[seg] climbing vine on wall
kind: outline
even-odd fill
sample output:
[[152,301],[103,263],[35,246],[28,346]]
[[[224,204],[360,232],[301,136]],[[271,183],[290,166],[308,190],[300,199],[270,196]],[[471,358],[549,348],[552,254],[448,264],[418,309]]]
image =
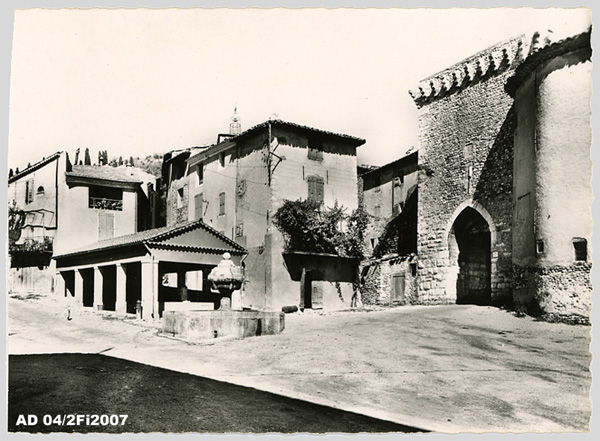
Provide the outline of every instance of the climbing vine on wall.
[[345,208],[335,203],[333,207],[323,207],[321,203],[309,199],[305,200],[299,199],[295,201],[285,200],[283,204],[274,215],[273,222],[279,231],[283,234],[285,243],[284,247],[286,252],[292,252],[296,251],[334,254],[345,257],[364,258],[364,232],[369,222],[369,215],[361,208],[354,210],[349,216],[345,212]]

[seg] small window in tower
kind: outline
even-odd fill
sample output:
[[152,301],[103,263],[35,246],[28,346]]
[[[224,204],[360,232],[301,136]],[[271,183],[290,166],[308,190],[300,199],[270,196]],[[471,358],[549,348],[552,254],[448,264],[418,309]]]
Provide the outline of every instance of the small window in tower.
[[536,241],[536,253],[539,254],[543,254],[544,252],[544,241],[540,240]]
[[577,261],[587,261],[587,240],[583,238],[574,238],[573,241],[574,253],[576,262]]
[[45,194],[45,190],[43,186],[39,186],[36,193],[38,195],[43,195]]
[[470,142],[467,143],[467,144],[463,146],[463,155],[465,160],[470,160],[473,158],[474,148],[472,143]]
[[184,190],[183,188],[179,188],[178,190],[177,188],[177,206],[178,208],[182,208],[183,206],[184,194]]

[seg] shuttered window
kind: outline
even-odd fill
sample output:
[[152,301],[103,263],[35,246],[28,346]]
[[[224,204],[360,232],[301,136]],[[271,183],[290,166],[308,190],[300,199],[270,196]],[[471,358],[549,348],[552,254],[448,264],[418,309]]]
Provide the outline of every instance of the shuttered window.
[[34,183],[33,179],[30,179],[26,181],[26,182],[25,203],[28,204],[33,202],[34,187]]
[[102,240],[112,238],[114,237],[114,213],[99,211],[98,214],[98,240]]
[[319,176],[310,176],[307,178],[308,186],[308,199],[321,203],[325,202],[324,201],[324,180]]
[[225,194],[223,191],[219,196],[219,215],[225,215]]

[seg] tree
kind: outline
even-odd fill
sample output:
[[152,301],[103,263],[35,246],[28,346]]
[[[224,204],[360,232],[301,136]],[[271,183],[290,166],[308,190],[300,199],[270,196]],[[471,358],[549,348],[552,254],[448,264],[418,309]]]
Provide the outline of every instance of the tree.
[[129,164],[132,166],[134,166],[134,158],[131,156],[130,155]]
[[118,166],[122,166],[123,164],[123,160],[122,156],[119,156],[118,162]]
[[13,177],[14,175],[13,169],[11,168],[10,167],[9,174],[9,179]]
[[85,149],[84,160],[84,164],[86,165],[90,165],[92,164],[90,155],[89,148],[87,148]]

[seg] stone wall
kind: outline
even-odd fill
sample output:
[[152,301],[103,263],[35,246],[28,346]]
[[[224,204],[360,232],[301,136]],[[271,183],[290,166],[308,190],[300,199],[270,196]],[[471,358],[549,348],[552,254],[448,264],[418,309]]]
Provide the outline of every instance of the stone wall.
[[172,226],[189,221],[188,220],[188,212],[190,203],[189,192],[189,176],[185,176],[180,179],[172,182],[167,195],[167,211],[166,209],[167,217],[167,226]]
[[[417,292],[417,281],[416,272],[411,267],[411,265],[417,266],[417,260],[415,255],[410,256],[397,256],[374,260],[365,261],[361,264],[360,271],[361,275],[360,286],[361,301],[363,305],[379,305],[383,306],[396,305],[415,304],[419,303]],[[399,278],[404,280],[401,281],[395,280]],[[401,290],[404,295],[399,295]],[[398,292],[398,296],[393,294]]]
[[590,318],[592,304],[591,297],[593,291],[590,276],[591,264],[586,262],[579,262],[571,265],[541,266],[533,266],[525,267],[518,265],[514,267],[515,302],[520,309],[534,315],[545,314],[554,314],[564,316],[576,315]]
[[418,302],[423,304],[452,303],[456,301],[457,282],[459,277],[458,252],[451,251],[454,222],[465,208],[470,207],[477,211],[487,222],[491,236],[490,263],[491,300],[493,304],[511,303],[511,280],[512,276],[511,247],[513,139],[513,99],[503,90],[507,79],[512,74],[520,56],[521,39],[514,39],[491,48],[423,82],[429,85],[429,89],[420,88],[420,95],[412,93],[420,110],[419,117],[420,142],[419,161],[418,237],[419,272],[418,281]]

